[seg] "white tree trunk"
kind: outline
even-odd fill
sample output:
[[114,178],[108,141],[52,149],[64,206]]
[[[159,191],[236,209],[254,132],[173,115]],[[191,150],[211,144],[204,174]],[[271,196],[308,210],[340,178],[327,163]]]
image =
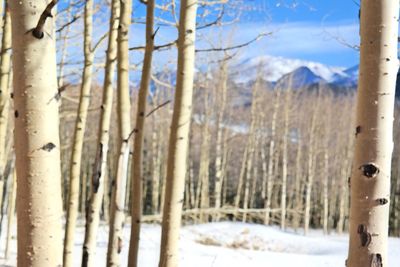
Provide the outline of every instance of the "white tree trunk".
[[143,151],[144,126],[145,126],[147,100],[151,77],[152,63],[152,58],[154,46],[154,34],[153,32],[154,18],[155,0],[148,0],[146,6],[146,45],[139,93],[138,98],[138,105],[136,113],[136,122],[133,152],[132,185],[131,191],[132,195],[132,207],[131,232],[129,251],[129,259],[128,266],[135,267],[138,263],[138,257],[140,233],[140,229],[142,210],[142,190],[143,184],[142,169],[143,161],[142,157]]
[[57,94],[56,52],[55,45],[54,19],[48,17],[43,28],[44,33],[35,38],[33,29],[38,24],[39,18],[47,6],[47,1],[10,1],[10,9],[12,20],[12,34],[15,122],[15,142],[17,177],[18,243],[18,266],[25,267],[62,266],[62,221],[61,182],[58,102],[56,98]]
[[186,171],[187,150],[188,150],[191,115],[195,56],[195,40],[196,24],[197,0],[181,0],[180,19],[178,46],[178,60],[177,81],[173,116],[171,124],[171,129],[168,155],[167,180],[163,214],[163,220],[160,258],[159,267],[174,267],[178,266],[179,260],[178,247],[179,233],[183,200]]
[[71,267],[73,263],[73,252],[74,242],[76,223],[78,215],[79,193],[81,170],[82,154],[88,109],[90,102],[90,97],[92,74],[94,55],[91,44],[92,38],[93,1],[91,0],[86,1],[84,16],[84,56],[85,60],[81,86],[80,99],[76,121],[70,165],[69,190],[67,208],[67,214],[65,231],[64,246],[63,261],[64,267]]
[[390,189],[391,161],[393,146],[392,132],[393,128],[393,115],[396,77],[398,69],[397,47],[398,43],[398,23],[399,1],[379,1],[363,0],[361,4],[361,51],[357,107],[355,151],[351,179],[350,241],[347,267],[388,266],[387,250]]

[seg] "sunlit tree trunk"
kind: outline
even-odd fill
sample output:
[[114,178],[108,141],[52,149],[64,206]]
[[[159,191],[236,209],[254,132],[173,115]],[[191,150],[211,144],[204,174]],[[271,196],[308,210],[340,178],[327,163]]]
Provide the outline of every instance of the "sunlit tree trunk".
[[8,207],[7,218],[8,218],[7,223],[7,232],[5,250],[5,259],[9,259],[12,233],[13,227],[14,226],[16,197],[16,172],[14,168],[12,175],[13,178],[11,184],[11,191],[9,195],[8,203]]
[[18,266],[25,267],[62,266],[62,223],[61,181],[58,100],[54,97],[58,95],[57,87],[56,58],[54,24],[54,19],[48,16],[43,27],[43,31],[35,29],[41,15],[47,9],[50,13],[52,8],[47,8],[47,1],[10,1],[10,10],[12,21],[13,78],[14,86],[15,143],[17,178],[18,242]]
[[84,26],[84,67],[81,85],[80,99],[79,103],[78,112],[75,125],[75,129],[71,157],[70,166],[69,189],[67,209],[67,217],[66,222],[64,244],[63,265],[66,267],[70,267],[72,266],[75,231],[78,214],[79,198],[80,176],[81,172],[82,152],[88,109],[90,102],[90,95],[92,79],[92,72],[94,56],[92,49],[92,28],[93,6],[93,0],[88,0],[85,5]]
[[189,140],[189,134],[191,118],[195,53],[195,36],[196,24],[197,0],[182,0],[180,10],[180,18],[178,46],[178,60],[177,81],[173,116],[171,124],[171,129],[168,156],[167,179],[163,217],[161,247],[159,267],[174,267],[178,266],[179,260],[178,248],[179,232],[181,221],[181,213],[183,201],[183,194],[186,172],[186,163]]
[[285,93],[284,112],[284,116],[283,121],[284,119],[284,125],[282,145],[282,175],[281,198],[281,218],[280,225],[281,229],[285,229],[286,225],[286,213],[287,213],[286,209],[287,187],[288,165],[288,155],[289,121],[289,115],[291,104],[291,90],[290,86],[289,88],[284,88],[286,89]]
[[134,140],[133,155],[132,182],[132,206],[131,233],[129,251],[129,258],[128,265],[133,267],[138,265],[138,256],[140,233],[140,229],[142,210],[142,192],[143,182],[142,167],[143,163],[142,156],[145,118],[146,114],[147,99],[151,77],[152,57],[154,46],[154,35],[153,31],[154,19],[154,14],[155,0],[148,0],[146,3],[147,8],[146,23],[146,46],[142,70],[141,81],[138,98],[138,105],[136,113],[136,123]]
[[[215,189],[214,193],[215,203],[215,208],[216,210],[220,208],[222,203],[221,198],[222,193],[223,177],[223,160],[224,162],[223,153],[224,148],[223,144],[225,136],[223,127],[225,111],[227,97],[228,69],[228,65],[227,60],[223,60],[220,76],[220,81],[221,91],[217,93],[218,104],[217,109],[218,109],[216,125],[217,135],[215,151],[215,163],[214,161],[215,169]],[[214,214],[214,221],[219,221],[220,216],[219,212]]]
[[274,180],[274,174],[273,170],[274,160],[276,156],[275,146],[276,130],[276,121],[279,107],[280,103],[280,98],[281,90],[275,89],[276,93],[274,99],[274,104],[272,117],[271,128],[271,133],[269,147],[268,160],[267,183],[266,189],[267,191],[265,197],[265,207],[266,211],[264,219],[264,224],[269,225],[270,221],[271,199]]
[[89,205],[87,209],[85,238],[83,250],[82,265],[85,266],[91,266],[93,260],[96,241],[96,234],[100,216],[99,215],[104,188],[104,182],[107,171],[107,156],[109,148],[109,140],[110,122],[112,110],[113,94],[113,84],[117,52],[117,37],[118,33],[120,0],[113,0],[111,6],[110,28],[106,58],[106,63],[104,83],[103,87],[104,89],[101,109],[99,133],[96,155],[91,182],[90,188],[88,193],[89,197]]
[[319,88],[316,97],[316,101],[315,105],[312,109],[312,115],[310,127],[308,143],[309,147],[307,158],[307,178],[305,188],[305,200],[304,223],[304,234],[308,234],[310,219],[311,207],[312,203],[311,202],[311,198],[314,180],[315,175],[316,159],[316,140],[317,116],[319,111],[320,101],[320,90]]
[[392,136],[396,77],[398,69],[397,47],[398,43],[398,25],[399,1],[371,1],[363,0],[361,4],[361,26],[360,67],[357,106],[355,151],[351,179],[351,195],[349,256],[347,263],[347,267],[384,266],[388,266],[387,248],[388,236],[388,226],[390,191],[391,159],[393,147],[393,140]]
[[[210,131],[209,127],[210,121],[210,117],[209,96],[207,82],[203,90],[204,104],[204,117],[202,126],[201,139],[200,151],[199,174],[198,178],[200,186],[199,190],[200,192],[200,209],[203,210],[209,208],[209,165],[210,161],[209,157],[210,149]],[[201,210],[200,215],[200,222],[208,222],[208,215],[205,215]]]
[[4,176],[5,167],[8,159],[7,139],[9,131],[9,127],[10,93],[10,88],[9,84],[10,76],[10,72],[11,64],[10,66],[11,56],[11,19],[8,7],[7,1],[5,2],[6,8],[3,17],[3,30],[1,51],[0,58],[1,61],[0,66],[0,208],[2,207],[4,182],[5,177]]
[[[331,157],[329,149],[330,149],[329,143],[330,139],[329,137],[331,133],[331,122],[332,124],[331,115],[331,109],[330,105],[331,103],[331,99],[330,95],[327,95],[324,102],[326,106],[325,113],[323,136],[324,140],[323,141],[323,172],[322,183],[323,189],[322,187],[323,215],[323,230],[324,234],[328,234],[329,218],[329,181],[332,176],[329,170],[330,165]],[[328,94],[330,93],[328,92],[325,93]]]

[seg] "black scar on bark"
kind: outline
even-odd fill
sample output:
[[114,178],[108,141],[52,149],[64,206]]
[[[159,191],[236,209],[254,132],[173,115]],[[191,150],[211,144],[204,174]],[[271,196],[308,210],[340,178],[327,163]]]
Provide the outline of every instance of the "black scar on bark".
[[50,142],[46,144],[41,147],[42,150],[49,152],[55,148],[57,146],[51,142]]
[[357,126],[356,129],[355,137],[356,135],[356,138],[358,134],[361,133],[361,126]]
[[380,205],[384,205],[388,203],[389,202],[388,199],[384,198],[379,198],[375,201]]
[[369,245],[371,241],[371,235],[372,234],[368,233],[367,228],[365,225],[361,224],[358,227],[357,232],[359,235],[362,248],[363,247],[365,247]]
[[363,165],[358,169],[362,170],[364,176],[368,177],[369,178],[374,178],[378,175],[379,171],[379,169],[377,165],[373,163],[368,163]]
[[376,254],[372,254],[371,261],[371,267],[383,267],[382,255],[378,253]]

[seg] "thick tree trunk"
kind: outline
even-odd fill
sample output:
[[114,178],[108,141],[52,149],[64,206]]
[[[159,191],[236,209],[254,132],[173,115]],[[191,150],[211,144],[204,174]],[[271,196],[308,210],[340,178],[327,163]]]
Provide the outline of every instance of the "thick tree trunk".
[[43,29],[43,34],[33,29],[37,24],[41,15],[47,6],[47,1],[35,1],[10,1],[10,9],[12,20],[12,37],[15,114],[15,141],[17,176],[18,244],[18,266],[22,267],[29,266],[35,267],[52,266],[60,266],[62,262],[62,223],[61,181],[58,102],[55,96],[58,94],[57,87],[56,58],[54,26],[54,19],[48,17]]
[[181,217],[186,169],[186,163],[189,140],[189,134],[191,117],[195,55],[195,36],[196,24],[197,0],[181,0],[178,48],[178,60],[177,81],[173,116],[171,124],[171,129],[168,156],[167,179],[163,217],[161,247],[159,267],[174,267],[178,266],[179,259],[178,248],[179,232],[181,221]]
[[392,131],[393,127],[393,115],[396,79],[398,68],[397,48],[398,44],[398,23],[399,1],[366,1],[361,1],[361,50],[359,82],[357,101],[357,107],[355,151],[351,179],[351,196],[349,257],[347,261],[347,267],[384,266],[388,266],[387,250],[388,234],[388,223],[390,192],[391,159],[393,147]]
[[73,264],[73,254],[74,242],[76,223],[78,215],[80,178],[81,172],[82,152],[88,109],[90,102],[90,95],[92,79],[92,72],[94,56],[92,49],[92,28],[93,6],[93,0],[88,0],[85,5],[84,26],[84,60],[85,58],[81,87],[80,98],[77,117],[76,119],[74,136],[71,157],[70,166],[69,189],[67,209],[67,213],[64,242],[63,265],[66,267],[71,267]]
[[140,233],[140,229],[142,210],[142,188],[143,184],[142,169],[143,162],[142,157],[145,119],[146,113],[147,99],[151,77],[152,58],[154,46],[154,32],[153,34],[154,16],[155,0],[148,0],[146,5],[147,9],[146,22],[146,46],[143,64],[140,88],[138,98],[138,105],[136,115],[136,123],[134,140],[133,155],[132,182],[132,186],[131,190],[132,194],[132,206],[131,233],[129,251],[129,258],[128,265],[132,267],[137,266],[138,262],[138,256]]

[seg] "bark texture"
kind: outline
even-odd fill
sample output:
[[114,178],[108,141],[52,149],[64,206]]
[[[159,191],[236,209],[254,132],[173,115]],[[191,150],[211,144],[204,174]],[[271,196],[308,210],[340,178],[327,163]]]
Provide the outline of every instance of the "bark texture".
[[86,228],[84,245],[83,249],[82,266],[91,266],[93,263],[96,239],[96,234],[100,217],[100,210],[102,198],[104,190],[104,183],[107,170],[107,156],[109,148],[110,120],[112,111],[113,93],[112,83],[113,83],[116,62],[117,50],[117,41],[119,20],[118,20],[120,9],[120,0],[113,0],[111,7],[110,27],[106,63],[105,76],[103,88],[104,88],[101,113],[100,118],[99,138],[97,146],[96,157],[93,170],[90,191],[89,205],[87,209],[88,213],[86,215]]
[[350,238],[349,255],[347,263],[347,267],[388,266],[387,251],[390,190],[391,159],[393,147],[393,115],[396,77],[398,68],[397,48],[399,1],[361,1],[361,52],[356,117],[356,131],[355,150],[351,178]]
[[174,267],[178,266],[179,259],[178,248],[179,232],[180,228],[186,171],[186,164],[189,139],[189,135],[192,107],[193,83],[195,55],[195,36],[196,24],[197,0],[181,0],[180,19],[178,46],[178,60],[177,81],[173,116],[171,124],[171,129],[168,155],[167,178],[163,217],[160,259],[159,267]]
[[75,128],[70,165],[69,190],[67,208],[67,217],[64,242],[64,246],[63,261],[64,267],[72,267],[73,253],[74,242],[76,223],[78,215],[80,176],[81,172],[82,150],[84,141],[84,137],[88,112],[88,108],[90,103],[90,93],[91,89],[94,54],[92,50],[92,28],[93,6],[93,0],[88,0],[85,5],[84,18],[84,67],[81,85],[80,99],[79,103],[78,112],[75,124]]
[[17,178],[18,244],[18,266],[25,267],[62,266],[62,228],[61,221],[62,217],[60,156],[58,100],[54,97],[58,94],[57,87],[56,60],[54,25],[54,19],[48,17],[43,27],[44,33],[41,39],[33,36],[33,30],[47,5],[47,1],[10,1],[10,9],[12,21],[13,77],[14,87],[15,143]]
[[128,178],[129,148],[130,142],[129,142],[131,130],[130,115],[131,108],[129,86],[129,29],[131,22],[132,4],[132,0],[120,1],[120,22],[118,30],[118,86],[117,90],[118,94],[118,104],[117,108],[118,114],[118,123],[119,129],[118,144],[120,151],[117,168],[117,172],[114,183],[114,187],[112,190],[111,215],[107,261],[107,266],[120,266],[120,253],[123,245],[123,237],[122,228],[124,220],[124,214],[126,187]]
[[151,76],[152,57],[154,46],[154,40],[155,34],[153,33],[155,0],[148,0],[146,6],[147,6],[146,25],[146,45],[142,71],[141,81],[138,98],[138,105],[136,113],[136,123],[134,140],[133,155],[132,182],[132,209],[131,232],[129,252],[129,258],[128,265],[133,267],[137,266],[140,234],[140,223],[142,212],[142,189],[143,185],[142,169],[143,161],[142,163],[144,128],[146,112],[147,100]]

